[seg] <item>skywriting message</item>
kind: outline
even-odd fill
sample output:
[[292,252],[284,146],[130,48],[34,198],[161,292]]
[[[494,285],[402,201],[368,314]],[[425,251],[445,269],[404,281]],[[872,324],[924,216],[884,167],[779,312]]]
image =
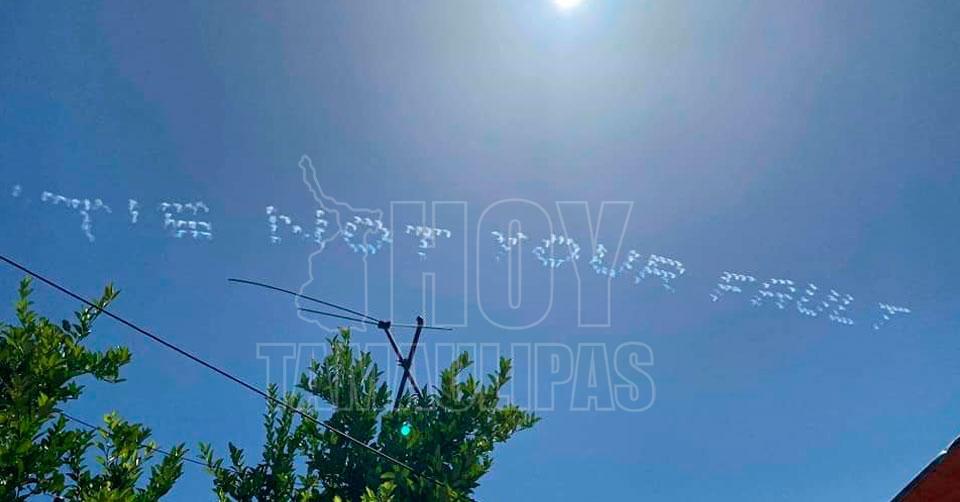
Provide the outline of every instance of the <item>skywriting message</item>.
[[[687,269],[682,259],[623,247],[626,221],[623,217],[618,239],[600,242],[604,210],[633,206],[629,201],[602,202],[599,216],[593,219],[587,201],[556,202],[560,231],[556,231],[548,212],[533,201],[509,198],[490,205],[480,214],[476,232],[478,263],[481,258],[497,266],[511,279],[523,262],[531,262],[550,273],[569,268],[580,278],[589,273],[609,281],[626,281],[633,284],[654,283],[667,294],[682,288]],[[289,213],[278,203],[261,205],[263,237],[274,246],[308,246],[311,261],[319,257],[328,247],[338,245],[364,260],[385,252],[413,255],[426,262],[434,251],[459,237],[466,256],[466,202],[451,201],[433,202],[430,219],[425,201],[391,201],[391,218],[386,218],[382,210],[358,208],[326,194],[318,181],[317,171],[308,155],[301,158],[299,164],[304,184],[318,207],[306,215]],[[714,285],[704,296],[713,302],[742,301],[756,308],[773,308],[805,318],[817,319],[843,326],[865,325],[876,331],[911,313],[911,308],[888,301],[857,302],[854,296],[838,288],[780,276],[767,277],[738,270],[718,271]],[[32,191],[16,183],[6,192],[13,201],[39,200],[39,210],[60,213],[65,224],[78,224],[80,237],[95,245],[97,225],[147,225],[170,238],[206,244],[216,243],[215,212],[203,201],[172,198],[147,202],[132,198],[120,201],[106,201],[101,198],[54,192],[42,188]],[[403,207],[417,209],[420,218],[398,215]],[[550,229],[539,235],[523,231],[527,227]],[[442,211],[448,213],[447,224],[438,224]],[[513,208],[524,217],[510,217]],[[579,223],[579,232],[568,231]]]

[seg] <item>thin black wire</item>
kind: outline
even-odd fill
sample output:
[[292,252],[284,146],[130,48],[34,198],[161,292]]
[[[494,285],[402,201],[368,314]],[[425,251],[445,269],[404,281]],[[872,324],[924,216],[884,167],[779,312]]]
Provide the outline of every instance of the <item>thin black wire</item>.
[[[287,289],[255,281],[235,278],[227,278],[229,282],[239,283],[257,286],[289,294],[301,298],[319,303],[323,305],[341,310],[361,317],[367,319],[367,321],[363,321],[351,318],[341,317],[340,318],[374,325],[378,325],[380,320],[376,318],[339,305],[328,302]],[[421,329],[452,331],[453,328],[437,326],[425,326]],[[299,308],[299,310],[326,315],[333,317],[340,317],[337,315],[304,308]],[[412,324],[390,323],[394,327],[417,328],[417,326]]]
[[[99,431],[105,434],[109,434],[109,431],[99,426],[90,423],[82,419],[73,416],[65,412],[61,411],[58,413],[70,420],[80,424],[90,429]],[[167,457],[174,456],[172,452],[145,444],[144,443],[143,447],[161,454]],[[179,458],[186,461],[206,468],[207,466],[204,462],[188,457],[185,455]]]
[[[453,328],[437,326],[423,326],[422,329],[427,330],[436,330],[449,331],[453,331]],[[392,323],[392,326],[396,327],[413,328],[417,328],[417,326],[412,324]]]
[[320,311],[312,309],[304,308],[298,308],[299,311],[307,312],[317,314],[328,316],[345,320],[366,324],[377,326],[378,323],[370,321],[363,319],[354,318],[332,313]]
[[233,282],[257,286],[289,294],[322,304],[323,305],[347,312],[375,322],[379,321],[376,318],[339,305],[328,302],[286,289],[278,287],[255,281],[235,278],[228,278],[228,282]]
[[[61,411],[59,413],[66,418],[82,425],[92,430],[96,430],[108,435],[110,431],[73,416],[65,412]],[[180,459],[202,467],[205,469],[211,469],[205,462],[183,455]],[[168,457],[174,456],[172,452],[146,444],[142,444],[141,446]],[[228,467],[219,467],[213,468],[231,471],[238,475],[243,475],[232,466]],[[296,488],[303,488],[301,485]]]
[[[167,348],[203,366],[267,400],[295,413],[304,419],[322,427],[339,436],[408,471],[415,476],[448,490],[458,498],[472,499],[455,491],[443,482],[420,472],[404,462],[399,460],[364,442],[359,440],[302,410],[272,396],[249,383],[152,333],[73,292],[57,283],[5,256],[0,255],[0,260],[77,300]],[[278,288],[266,286],[276,290],[285,291]]]

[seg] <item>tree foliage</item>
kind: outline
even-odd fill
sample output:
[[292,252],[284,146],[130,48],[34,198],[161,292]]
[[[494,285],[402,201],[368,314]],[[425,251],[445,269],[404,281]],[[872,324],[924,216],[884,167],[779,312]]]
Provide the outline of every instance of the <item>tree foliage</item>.
[[[473,362],[463,353],[440,375],[439,384],[423,397],[403,396],[397,410],[391,409],[390,392],[370,353],[354,351],[346,329],[329,340],[331,351],[322,361],[313,361],[294,391],[283,396],[273,385],[264,418],[264,447],[256,463],[248,464],[243,449],[229,443],[227,458],[218,458],[210,444],[200,444],[201,456],[213,479],[213,491],[220,500],[255,501],[383,502],[455,500],[473,493],[481,477],[492,468],[494,447],[535,424],[538,418],[512,405],[501,405],[499,394],[510,378],[510,361],[502,358],[498,369],[484,382],[465,374]],[[182,444],[162,453],[150,439],[151,430],[110,412],[96,431],[71,426],[61,409],[83,395],[82,377],[106,383],[121,383],[120,369],[131,361],[131,354],[124,346],[95,351],[87,346],[96,317],[117,297],[117,291],[108,285],[94,306],[76,311],[73,320],[57,324],[32,311],[30,281],[25,279],[20,284],[13,325],[0,322],[0,500],[21,501],[41,494],[61,500],[116,502],[153,502],[168,494],[181,475],[186,451]],[[368,447],[359,446],[320,424],[321,420]],[[321,414],[310,401],[328,402],[332,411]],[[413,469],[401,467],[371,450],[379,450]]]
[[[422,398],[404,396],[397,410],[387,410],[391,399],[381,371],[367,352],[354,352],[347,330],[328,340],[332,349],[322,362],[315,361],[299,381],[299,391],[285,396],[286,408],[270,401],[265,417],[266,444],[258,464],[246,466],[243,450],[230,443],[228,461],[217,459],[210,445],[200,445],[210,472],[215,477],[215,492],[220,500],[254,501],[296,500],[305,501],[333,501],[452,500],[472,494],[482,476],[492,468],[494,447],[535,424],[539,419],[513,405],[501,406],[499,394],[510,378],[510,360],[501,359],[498,370],[483,383],[472,376],[462,377],[472,363],[464,352],[440,375],[440,385]],[[326,423],[412,467],[426,477],[417,475],[309,420],[302,420],[292,409],[299,409],[318,419],[318,412],[306,404],[306,396],[314,396],[330,404],[333,410]],[[401,434],[403,424],[410,426],[409,435]],[[270,388],[271,396],[278,398],[277,388]]]
[[[98,308],[86,307],[75,313],[73,322],[65,320],[56,324],[32,311],[30,280],[24,279],[20,284],[15,310],[16,324],[0,323],[0,499],[17,501],[41,494],[53,495],[71,500],[124,501],[155,501],[168,492],[181,474],[184,451],[182,444],[152,467],[145,487],[138,487],[143,470],[155,453],[156,445],[148,442],[151,431],[141,425],[125,422],[115,414],[105,416],[105,425],[99,432],[70,428],[61,412],[63,405],[80,397],[84,387],[77,382],[82,376],[109,383],[121,382],[120,369],[131,360],[130,352],[122,346],[102,351],[91,350],[84,345],[101,310],[117,297],[118,292],[108,285],[95,303]],[[99,451],[96,473],[88,467],[88,450],[95,445]]]

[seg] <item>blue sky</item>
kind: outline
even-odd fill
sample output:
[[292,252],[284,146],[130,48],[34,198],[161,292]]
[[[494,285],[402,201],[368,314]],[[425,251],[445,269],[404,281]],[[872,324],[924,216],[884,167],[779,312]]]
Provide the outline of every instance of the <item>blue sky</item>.
[[[561,387],[558,409],[497,452],[495,466],[477,493],[484,500],[644,499],[649,500],[877,500],[891,497],[960,431],[957,368],[958,176],[960,117],[957,23],[960,9],[954,2],[589,1],[562,14],[548,2],[195,2],[180,6],[112,1],[51,7],[24,2],[8,5],[0,22],[0,250],[89,295],[110,280],[124,290],[116,310],[251,381],[266,384],[265,360],[257,357],[258,343],[318,343],[326,332],[298,318],[290,300],[226,284],[227,276],[266,279],[295,289],[307,281],[309,264],[320,272],[309,292],[355,305],[363,299],[362,260],[337,241],[313,259],[307,242],[271,244],[264,208],[270,204],[305,222],[317,207],[302,181],[298,161],[309,154],[325,192],[356,207],[390,211],[390,201],[463,201],[468,225],[419,261],[412,237],[395,235],[396,274],[391,277],[387,252],[367,258],[372,312],[388,312],[391,286],[398,321],[419,313],[423,272],[437,274],[439,316],[468,309],[466,326],[428,340],[428,354],[440,354],[437,343],[556,344],[648,345],[657,399],[646,412],[571,411],[569,401],[580,381]],[[128,344],[135,354],[122,385],[91,384],[73,412],[91,420],[111,409],[151,425],[159,442],[259,445],[261,402],[231,384],[108,321],[101,322],[97,344]],[[560,231],[556,201],[587,201],[594,217],[603,201],[630,201],[622,247],[682,260],[686,269],[669,293],[653,281],[612,281],[609,327],[579,327],[576,310],[603,310],[603,281],[589,269],[589,245],[576,266],[558,267],[553,275],[525,253],[523,307],[504,309],[506,264],[498,263],[487,231],[519,218],[533,238],[550,232],[533,208],[514,204],[480,217],[494,202],[520,197],[545,207],[555,232]],[[854,296],[851,327],[766,304],[753,308],[747,294],[711,303],[710,292],[724,271],[810,283]],[[164,200],[202,200],[209,206],[215,239],[204,242],[165,235],[157,205]],[[114,213],[93,212],[93,244],[83,235],[78,214],[41,200],[43,191],[108,203]],[[171,500],[194,500],[210,488],[206,475],[189,465]],[[909,307],[913,312],[873,331],[878,301]],[[53,316],[66,315],[72,304],[39,286],[36,302]],[[534,318],[552,301],[545,320],[527,329],[505,330],[494,324]],[[18,274],[0,272],[0,289],[11,303]],[[128,198],[142,204],[141,220],[133,225],[126,210]],[[518,358],[517,373],[538,374],[537,368]],[[620,228],[607,228],[600,240],[615,244]],[[383,341],[368,331],[358,341]],[[478,293],[477,277],[491,285]]]

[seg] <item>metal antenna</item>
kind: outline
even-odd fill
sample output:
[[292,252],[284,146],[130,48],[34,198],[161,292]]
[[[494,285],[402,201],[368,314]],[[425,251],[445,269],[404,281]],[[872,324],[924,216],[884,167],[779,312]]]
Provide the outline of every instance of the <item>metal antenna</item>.
[[[288,294],[311,301],[358,316],[352,317],[308,308],[298,307],[299,311],[312,313],[363,324],[372,325],[383,330],[396,357],[399,365],[403,368],[403,373],[394,404],[395,410],[398,406],[408,380],[417,395],[422,398],[423,393],[411,371],[413,359],[423,329],[452,331],[452,328],[436,326],[425,326],[423,317],[418,316],[416,325],[394,323],[384,320],[380,320],[352,309],[312,297],[283,288],[256,281],[234,278],[228,278],[229,282],[256,286]],[[415,332],[412,344],[407,357],[403,356],[391,331],[391,327],[415,328]]]
[[[456,491],[446,483],[421,471],[383,451],[375,446],[354,437],[326,421],[321,420],[311,413],[277,398],[237,376],[215,365],[118,315],[104,307],[72,291],[50,279],[1,254],[0,260],[46,284],[66,295],[109,317],[170,350],[212,371],[270,402],[299,415],[302,419],[313,423],[409,472],[414,476],[445,489],[458,498],[473,499]],[[283,291],[278,288],[270,288]]]
[[[366,319],[374,324],[384,321],[360,312],[339,305],[283,288],[256,281],[234,278],[228,278],[228,282],[251,285],[289,294],[296,297],[305,299],[333,308],[347,312]],[[435,330],[452,331],[452,328],[439,326],[423,326],[422,329]],[[395,323],[391,325],[397,327],[417,328],[418,325]],[[337,315],[308,309],[300,308],[300,310],[326,315],[335,316]],[[364,322],[369,324],[369,322],[352,319],[346,319],[360,322]]]
[[398,346],[390,330],[391,324],[389,321],[382,321],[374,322],[342,316],[335,314],[304,308],[299,308],[298,310],[306,312],[314,313],[352,321],[376,326],[384,331],[400,366],[404,368],[404,373],[401,381],[404,382],[408,377],[412,385],[419,396],[422,397],[422,393],[413,376],[409,369],[410,365],[402,355]]
[[261,287],[289,294],[312,301],[330,307],[350,313],[372,321],[378,321],[378,319],[348,308],[305,295],[283,288],[278,287],[255,281],[235,278],[226,279],[230,282],[252,285]]
[[412,375],[409,370],[412,364],[414,355],[416,350],[423,327],[424,319],[419,315],[416,320],[417,326],[408,355],[403,361],[404,369],[404,373],[401,379],[393,407],[395,411],[399,405],[400,400],[403,395],[406,382],[409,376],[412,384],[419,397],[422,397],[422,393],[416,385],[416,382],[412,379]]

